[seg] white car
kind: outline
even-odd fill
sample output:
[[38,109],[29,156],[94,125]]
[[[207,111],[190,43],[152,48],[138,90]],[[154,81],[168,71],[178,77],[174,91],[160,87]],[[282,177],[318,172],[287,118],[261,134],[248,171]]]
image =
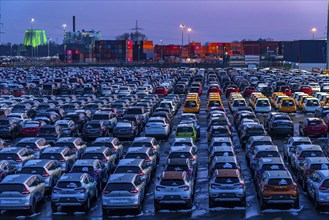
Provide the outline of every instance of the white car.
[[145,136],[157,137],[162,138],[168,138],[171,130],[170,125],[166,120],[165,118],[159,117],[151,117],[148,121],[145,128]]

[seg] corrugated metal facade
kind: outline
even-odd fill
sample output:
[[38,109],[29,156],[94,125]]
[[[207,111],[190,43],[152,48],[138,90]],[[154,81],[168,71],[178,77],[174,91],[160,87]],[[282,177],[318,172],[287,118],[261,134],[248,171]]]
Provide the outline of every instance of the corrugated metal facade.
[[289,62],[312,63],[324,63],[326,59],[325,60],[326,48],[326,41],[324,40],[299,40],[301,41],[283,42],[283,48],[284,60]]

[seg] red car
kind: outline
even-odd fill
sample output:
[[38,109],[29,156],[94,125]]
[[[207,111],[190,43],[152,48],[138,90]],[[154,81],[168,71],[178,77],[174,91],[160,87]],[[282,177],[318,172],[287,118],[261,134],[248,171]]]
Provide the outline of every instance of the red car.
[[299,91],[302,92],[303,92],[311,96],[313,95],[313,92],[311,87],[307,85],[302,85],[301,87],[300,85]]
[[247,86],[243,92],[243,97],[250,97],[251,94],[255,92],[256,92],[256,91],[255,87],[251,86],[248,87]]
[[23,137],[36,137],[38,132],[42,126],[44,126],[46,123],[42,121],[37,121],[27,120],[29,121],[25,121],[22,125],[22,133]]
[[162,86],[158,86],[157,88],[156,86],[155,93],[155,94],[162,95],[163,95],[167,96],[168,94],[168,89],[166,87]]
[[228,98],[231,93],[234,92],[239,92],[239,89],[235,86],[230,86],[226,89],[225,94],[226,98]]
[[326,137],[327,136],[328,128],[323,119],[319,118],[305,118],[301,123],[300,121],[299,130],[301,136],[322,136]]
[[288,96],[291,96],[292,95],[292,91],[289,86],[284,85],[286,86],[282,86],[279,88],[279,92],[281,92]]
[[199,97],[200,96],[202,95],[202,87],[200,86],[198,87],[191,87],[190,92],[191,93],[198,93]]
[[219,93],[221,96],[221,89],[220,89],[218,84],[211,84],[209,87],[209,88],[207,92],[207,96],[208,95],[211,93]]

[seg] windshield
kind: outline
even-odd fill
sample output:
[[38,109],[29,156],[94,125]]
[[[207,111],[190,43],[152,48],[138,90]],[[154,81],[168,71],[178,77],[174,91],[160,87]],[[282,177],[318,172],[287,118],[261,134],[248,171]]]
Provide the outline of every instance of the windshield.
[[218,177],[215,179],[215,183],[220,184],[235,184],[240,182],[239,178],[237,177]]
[[108,183],[106,187],[105,186],[105,191],[131,191],[135,189],[136,188],[132,185],[134,184],[128,183]]
[[103,160],[105,158],[104,154],[100,153],[84,153],[82,157],[82,159],[96,159]]
[[256,106],[259,107],[265,107],[269,106],[269,102],[266,100],[261,100],[257,101],[257,102]]
[[192,133],[193,132],[193,128],[191,127],[178,127],[177,129],[177,133]]
[[260,151],[262,152],[258,152],[256,156],[256,158],[272,157],[280,157],[280,156],[279,152],[275,151]]
[[172,159],[173,158],[186,158],[191,159],[192,157],[191,153],[187,152],[174,152],[170,154],[168,158]]
[[285,186],[293,184],[293,183],[292,179],[284,178],[284,179],[279,178],[277,179],[270,179],[268,182],[269,185],[278,186]]
[[185,184],[184,180],[180,180],[170,179],[171,180],[165,179],[167,180],[161,180],[160,185],[165,186],[180,186]]
[[46,173],[46,170],[42,167],[23,167],[20,173],[25,174],[37,174],[42,175]]
[[166,171],[187,171],[189,170],[187,165],[169,165],[168,167],[167,165]]
[[57,183],[56,187],[59,188],[76,188],[81,187],[81,183],[77,181],[61,181]]
[[222,162],[220,163],[216,163],[215,168],[216,169],[237,169],[237,164],[228,162]]

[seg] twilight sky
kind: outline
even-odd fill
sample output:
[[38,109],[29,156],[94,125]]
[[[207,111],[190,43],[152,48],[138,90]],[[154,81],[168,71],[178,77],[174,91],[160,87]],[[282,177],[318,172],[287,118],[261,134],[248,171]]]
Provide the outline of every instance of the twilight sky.
[[[63,31],[62,24],[67,23],[67,30],[72,30],[72,15],[76,16],[77,30],[86,29],[94,29],[102,32],[102,39],[113,39],[118,35],[128,31],[135,26],[136,18],[145,34],[156,43],[163,39],[164,44],[181,43],[181,31],[179,27],[180,22],[192,28],[191,40],[204,42],[213,41],[229,41],[246,39],[271,38],[278,40],[312,39],[311,27],[318,28],[314,38],[322,38],[326,32],[328,0],[214,0],[210,1],[204,0],[150,0],[146,1],[136,0],[105,0],[99,1],[93,0],[0,0],[2,8],[2,21],[4,25],[3,29],[5,33],[2,37],[2,42],[9,42],[22,43],[24,36],[24,30],[30,28],[30,18],[35,18],[34,29],[46,29],[47,36],[60,43],[63,37]],[[187,34],[185,34],[185,43],[187,40]]]

